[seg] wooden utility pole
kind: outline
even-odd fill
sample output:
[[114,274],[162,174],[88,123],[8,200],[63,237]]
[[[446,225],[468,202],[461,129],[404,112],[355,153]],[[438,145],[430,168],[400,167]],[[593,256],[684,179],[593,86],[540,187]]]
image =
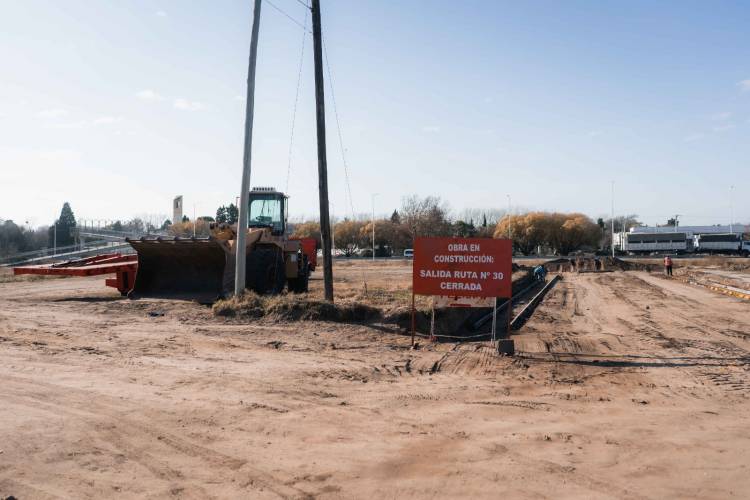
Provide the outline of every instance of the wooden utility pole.
[[254,96],[256,67],[260,17],[262,0],[254,0],[254,13],[251,38],[247,84],[246,112],[242,176],[239,207],[239,218],[237,226],[235,273],[235,284],[234,291],[235,295],[240,295],[245,291],[246,263],[246,241],[248,222],[248,207],[250,183],[252,142],[252,134],[254,110]]
[[319,189],[320,219],[321,232],[323,243],[324,281],[325,299],[330,302],[334,301],[333,288],[332,257],[331,228],[330,229],[329,211],[326,147],[325,124],[324,91],[322,43],[320,6],[320,0],[313,0],[311,5],[314,49],[314,62],[317,132],[317,142]]

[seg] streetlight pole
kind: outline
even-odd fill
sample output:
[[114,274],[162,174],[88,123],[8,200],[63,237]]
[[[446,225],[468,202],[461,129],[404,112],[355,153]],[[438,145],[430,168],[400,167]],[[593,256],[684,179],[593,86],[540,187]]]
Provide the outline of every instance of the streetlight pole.
[[372,260],[375,261],[375,207],[374,205],[375,197],[378,196],[378,193],[374,193],[371,195],[372,205]]
[[730,201],[730,233],[733,233],[733,221],[734,217],[733,212],[733,193],[734,187],[732,184],[730,187],[730,197],[729,195]]

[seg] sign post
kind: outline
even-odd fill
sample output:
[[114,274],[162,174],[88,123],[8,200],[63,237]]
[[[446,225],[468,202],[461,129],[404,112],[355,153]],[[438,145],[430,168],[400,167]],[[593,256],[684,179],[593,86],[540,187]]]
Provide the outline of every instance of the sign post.
[[[493,307],[493,322],[492,341],[496,341],[496,298],[510,298],[512,294],[512,242],[505,239],[458,238],[416,238],[414,245],[412,316],[412,344],[415,335],[414,294],[434,296],[439,305],[451,307]],[[434,335],[434,301],[433,303],[433,317],[431,321],[431,336]]]

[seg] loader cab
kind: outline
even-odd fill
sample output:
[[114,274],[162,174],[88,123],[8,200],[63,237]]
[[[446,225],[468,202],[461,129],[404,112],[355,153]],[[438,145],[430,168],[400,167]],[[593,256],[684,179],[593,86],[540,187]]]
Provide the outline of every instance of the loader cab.
[[282,193],[277,191],[271,187],[254,187],[249,194],[248,228],[269,227],[273,235],[280,236],[285,234],[286,222],[287,197]]

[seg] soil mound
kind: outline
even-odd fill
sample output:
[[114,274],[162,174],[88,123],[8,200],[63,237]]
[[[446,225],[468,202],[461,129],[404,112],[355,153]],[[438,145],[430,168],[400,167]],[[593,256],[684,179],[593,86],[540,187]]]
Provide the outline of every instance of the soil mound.
[[646,271],[651,272],[661,270],[661,266],[657,264],[627,261],[615,257],[605,256],[587,257],[578,257],[560,258],[543,264],[549,272],[594,272],[598,271],[602,272],[613,271]]
[[254,293],[246,293],[239,297],[234,297],[216,302],[212,308],[214,315],[223,317],[243,319],[254,318],[266,318],[279,321],[328,321],[354,323],[378,320],[383,316],[380,309],[358,302],[342,302],[332,303],[322,300],[297,296],[282,295],[276,296],[261,296]]

